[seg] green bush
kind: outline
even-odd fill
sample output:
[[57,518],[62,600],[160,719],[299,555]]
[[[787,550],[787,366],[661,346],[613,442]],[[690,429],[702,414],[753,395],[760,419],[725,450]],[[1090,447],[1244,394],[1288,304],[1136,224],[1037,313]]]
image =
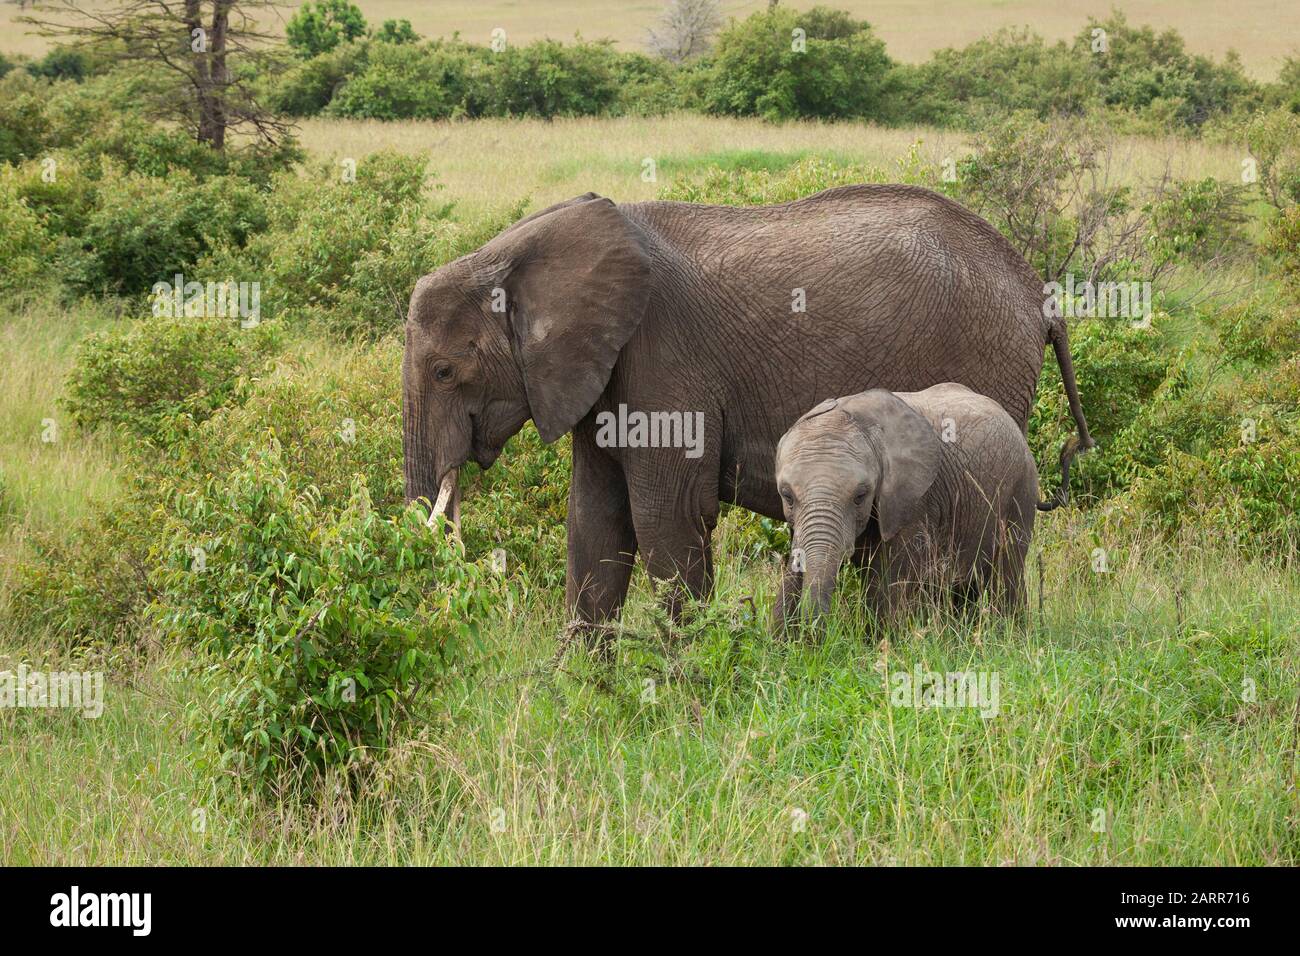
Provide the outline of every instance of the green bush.
[[1293,205],[1271,222],[1268,231],[1266,242],[1266,248],[1277,257],[1283,274],[1294,279],[1300,279],[1300,205]]
[[[1155,329],[1135,328],[1123,320],[1090,320],[1072,322],[1069,335],[1078,386],[1090,429],[1100,448],[1078,459],[1072,489],[1099,498],[1120,490],[1131,477],[1128,459],[1118,438],[1150,408],[1152,398],[1167,381],[1176,389],[1177,357],[1162,348],[1161,337]],[[1044,364],[1029,423],[1029,440],[1045,485],[1054,485],[1060,449],[1067,437],[1075,431],[1057,364],[1049,352]]]
[[184,170],[175,170],[165,178],[126,172],[110,163],[97,185],[96,208],[90,213],[80,238],[81,253],[68,263],[66,279],[73,288],[88,293],[142,294],[159,281],[170,281],[175,274],[191,270],[205,252],[218,246],[237,246],[267,226],[266,196],[252,185],[236,177],[213,177],[201,182]]
[[0,172],[0,292],[23,292],[55,276],[52,268],[53,244],[41,216],[25,198],[15,177],[5,170]]
[[[862,21],[851,27],[851,21],[819,7],[805,14],[780,7],[751,15],[743,21],[734,21],[720,34],[708,71],[701,76],[703,106],[707,112],[734,115],[757,115],[774,121],[805,117],[838,118],[883,118],[886,114],[887,81],[892,66],[883,44]],[[804,50],[795,49],[795,30],[804,30]],[[819,37],[818,29],[828,31]]]
[[358,479],[345,506],[330,505],[310,490],[298,491],[281,458],[279,442],[272,440],[234,473],[213,478],[198,492],[176,495],[162,567],[151,577],[158,594],[151,615],[164,639],[196,647],[204,653],[199,671],[205,695],[190,711],[211,754],[213,768],[272,791],[303,773],[338,769],[357,782],[374,756],[406,729],[424,724],[433,716],[448,675],[464,662],[498,595],[481,568],[465,561],[447,534],[426,527],[419,507],[386,518],[375,510],[364,481]]
[[377,42],[394,43],[418,43],[419,37],[415,32],[409,20],[405,19],[390,19],[384,21],[379,30],[373,32],[373,37]]
[[340,508],[348,499],[355,476],[363,476],[375,506],[386,514],[395,513],[404,502],[402,459],[400,380],[401,350],[395,343],[387,341],[376,346],[357,350],[341,363],[306,366],[290,352],[283,355],[275,372],[257,381],[245,402],[227,404],[170,448],[172,473],[198,477],[231,473],[266,442],[267,434],[275,436],[282,448],[280,458],[300,492],[312,486],[326,505]]
[[445,43],[440,41],[429,45],[395,44],[372,44],[359,70],[335,93],[328,106],[328,114],[337,116],[388,120],[407,119],[442,119],[457,115],[476,115],[480,110],[474,108],[478,91],[473,72],[492,54],[484,47],[474,47],[454,41]]
[[489,60],[483,79],[487,91],[484,97],[488,115],[542,117],[594,115],[608,111],[620,96],[614,63],[617,57],[608,43],[577,43],[567,46],[552,40],[540,40],[521,47],[509,47]]
[[1254,296],[1246,301],[1222,310],[1214,319],[1218,345],[1222,355],[1232,361],[1249,363],[1256,366],[1272,366],[1300,352],[1300,306],[1293,302],[1284,301],[1280,303],[1268,302],[1261,296]]
[[995,226],[1047,282],[1063,282],[1069,272],[1096,280],[1125,279],[1135,272],[1134,260],[1143,253],[1132,188],[1113,175],[1110,135],[1100,121],[1041,120],[1024,111],[985,126],[972,137],[972,154],[958,162],[956,192],[961,201]]
[[82,236],[98,195],[94,177],[99,170],[87,166],[73,155],[62,152],[54,152],[39,160],[32,160],[0,171],[0,175],[15,193],[40,219],[50,238]]
[[76,363],[66,385],[65,406],[82,428],[119,427],[138,437],[164,443],[173,439],[177,415],[199,423],[223,405],[240,403],[247,398],[254,378],[265,371],[281,342],[277,326],[268,322],[249,329],[241,328],[238,318],[180,316],[141,320],[92,335],[79,344]]
[[1062,44],[1049,45],[1036,34],[1004,28],[991,36],[979,39],[960,49],[949,48],[936,51],[929,61],[915,66],[899,64],[893,77],[897,87],[889,115],[892,121],[975,128],[987,124],[992,118],[1026,110],[1042,120],[1055,115],[1080,115],[1100,102],[1100,94],[1085,58],[1068,54]]
[[46,146],[49,130],[49,122],[45,112],[45,101],[49,85],[34,78],[24,71],[14,70],[0,80],[0,163],[14,163],[38,156]]
[[[1236,54],[1230,51],[1222,63],[1217,64],[1205,56],[1187,54],[1182,36],[1172,29],[1157,34],[1150,26],[1131,27],[1122,11],[1115,11],[1105,20],[1091,19],[1076,37],[1069,54],[1087,63],[1094,76],[1103,102],[1137,113],[1152,112],[1185,129],[1197,129],[1211,117],[1244,105],[1260,94],[1257,85],[1247,78]],[[1104,30],[1106,50],[1094,52],[1096,30]]]
[[150,598],[149,571],[156,566],[157,529],[164,516],[157,510],[159,481],[155,475],[135,479],[120,500],[111,506],[94,508],[89,516],[60,532],[35,532],[28,541],[32,556],[18,565],[12,589],[10,613],[27,634],[50,633],[67,649],[127,647],[141,643],[146,632],[140,615]]
[[327,52],[295,64],[273,81],[267,95],[268,105],[279,113],[295,117],[316,115],[327,107],[341,88],[353,76],[365,71],[370,45],[364,42],[349,42],[341,44]]
[[1150,218],[1148,246],[1156,265],[1173,262],[1202,262],[1236,252],[1244,243],[1242,228],[1245,221],[1245,186],[1208,179],[1176,182],[1149,206]]
[[355,166],[355,181],[344,181],[349,168],[321,164],[306,176],[279,176],[267,204],[270,219],[267,228],[249,239],[246,245],[224,244],[199,263],[203,275],[260,277],[263,285],[263,314],[309,316],[340,334],[379,334],[403,322],[408,298],[417,278],[449,260],[477,248],[520,215],[519,206],[466,224],[451,220],[452,206],[427,199],[424,158],[384,152],[368,156]]
[[1241,133],[1256,164],[1256,176],[1260,187],[1268,201],[1281,210],[1300,201],[1300,116],[1286,109],[1276,109],[1271,111],[1255,113],[1246,120],[1241,128]]
[[286,39],[289,47],[304,57],[312,57],[330,51],[341,43],[358,39],[366,34],[367,25],[361,10],[348,0],[319,0],[305,3],[286,23]]

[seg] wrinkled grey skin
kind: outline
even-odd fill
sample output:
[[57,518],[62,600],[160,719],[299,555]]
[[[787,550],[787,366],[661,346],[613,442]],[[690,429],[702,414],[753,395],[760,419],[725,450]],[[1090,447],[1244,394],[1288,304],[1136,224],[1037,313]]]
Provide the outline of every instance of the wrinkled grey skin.
[[[567,607],[573,621],[590,624],[619,613],[638,552],[653,577],[677,581],[669,608],[677,614],[684,592],[702,598],[712,586],[711,536],[723,499],[776,519],[783,514],[772,471],[777,440],[797,418],[821,399],[877,387],[903,392],[958,380],[999,402],[1024,432],[1047,345],[1053,345],[1084,447],[1091,444],[1079,404],[1063,321],[1043,318],[1043,284],[1019,254],[987,222],[945,197],[916,187],[865,185],[839,188],[778,206],[738,208],[655,201],[618,205],[590,193],[529,216],[474,252],[419,280],[410,299],[403,370],[404,466],[408,499],[433,499],[466,460],[486,467],[530,417],[546,442],[573,433],[573,471],[568,520]],[[634,410],[700,412],[704,415],[703,455],[688,459],[680,448],[607,448],[597,445],[597,415],[622,403]],[[806,311],[792,311],[798,289],[806,298]]]
[[846,558],[868,572],[867,598],[875,612],[888,620],[913,607],[922,592],[937,596],[951,593],[964,603],[988,593],[995,608],[1013,612],[1021,607],[1024,558],[1032,535],[1039,494],[1035,463],[1017,424],[999,404],[956,383],[943,383],[919,392],[895,393],[877,389],[820,404],[803,417],[780,439],[774,471],[799,561],[791,561],[784,574],[775,611],[777,626],[788,624],[806,593],[806,609],[820,615],[829,610],[837,573]]

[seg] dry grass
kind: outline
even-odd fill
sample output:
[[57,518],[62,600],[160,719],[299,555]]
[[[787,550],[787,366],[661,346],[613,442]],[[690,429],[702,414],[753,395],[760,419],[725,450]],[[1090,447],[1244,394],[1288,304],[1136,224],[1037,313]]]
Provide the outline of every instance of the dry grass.
[[[1030,26],[1051,41],[1077,33],[1091,15],[1104,16],[1114,7],[1126,11],[1131,22],[1178,28],[1192,51],[1219,56],[1236,48],[1249,71],[1261,79],[1276,76],[1282,57],[1300,48],[1300,37],[1294,29],[1294,10],[1283,0],[1080,0],[1066,5],[1056,0],[951,0],[942,4],[917,0],[831,0],[827,5],[848,10],[871,21],[895,58],[911,62],[921,61],[937,48],[964,45],[1003,26]],[[495,27],[504,28],[511,42],[522,43],[545,36],[568,41],[576,32],[589,39],[612,37],[625,49],[641,49],[647,28],[663,7],[661,0],[553,0],[522,3],[517,0],[356,0],[370,22],[377,24],[388,18],[408,18],[420,35],[434,37],[458,31],[467,39],[485,43]],[[13,21],[22,14],[14,0],[6,0],[0,8],[0,48],[7,52],[40,53],[47,41],[24,33]],[[766,0],[722,0],[726,15],[743,16],[765,5]],[[290,1],[281,14],[286,19],[299,4]],[[797,8],[811,7],[812,1],[786,2]]]
[[[711,164],[778,164],[809,153],[890,169],[919,140],[923,156],[936,164],[963,151],[965,141],[959,133],[922,127],[891,129],[867,124],[804,122],[775,125],[752,119],[727,119],[680,114],[650,118],[535,120],[479,120],[471,122],[396,122],[313,119],[302,122],[303,143],[315,156],[360,159],[380,148],[427,155],[438,183],[468,211],[500,207],[526,196],[539,206],[591,190],[621,202],[651,199],[678,176],[694,174]],[[1131,137],[1122,141],[1114,159],[1133,181],[1157,177],[1166,163],[1177,177],[1231,179],[1239,175],[1241,154],[1232,148],[1177,138]],[[644,159],[656,161],[656,181],[643,180]]]

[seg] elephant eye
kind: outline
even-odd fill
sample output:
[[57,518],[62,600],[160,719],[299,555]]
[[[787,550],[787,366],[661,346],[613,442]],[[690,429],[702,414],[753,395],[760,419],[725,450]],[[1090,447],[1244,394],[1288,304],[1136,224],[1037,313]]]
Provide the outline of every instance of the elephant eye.
[[784,501],[789,505],[794,505],[794,496],[789,488],[780,489],[780,494]]
[[859,489],[854,498],[854,505],[860,506],[865,502],[867,495],[867,489]]
[[453,370],[450,365],[444,363],[437,365],[434,371],[435,379],[440,382],[447,382],[452,378]]

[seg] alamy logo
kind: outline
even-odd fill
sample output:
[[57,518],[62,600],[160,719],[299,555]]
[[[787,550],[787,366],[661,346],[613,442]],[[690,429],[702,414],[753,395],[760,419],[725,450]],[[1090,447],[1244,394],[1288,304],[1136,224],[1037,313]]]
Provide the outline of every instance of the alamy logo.
[[997,717],[1000,709],[1000,680],[998,672],[972,671],[942,673],[924,671],[918,663],[911,672],[900,671],[890,674],[891,702],[895,707],[932,708],[952,708],[965,707],[978,709],[983,718]]
[[102,672],[83,672],[75,671],[47,673],[29,669],[26,664],[20,664],[16,671],[0,670],[0,709],[9,708],[53,709],[58,708],[80,710],[85,718],[96,719],[102,715],[104,707],[103,694],[104,681]]
[[617,413],[610,411],[599,412],[596,418],[597,427],[596,445],[603,448],[685,448],[688,460],[702,457],[704,436],[704,412],[629,411],[627,405],[619,403]]
[[51,898],[50,925],[56,927],[130,927],[136,937],[148,936],[151,931],[151,893],[81,893],[78,886],[73,885],[69,893],[54,894]]
[[1046,283],[1043,288],[1044,297],[1043,314],[1045,318],[1122,318],[1145,324],[1153,313],[1151,282],[1084,282],[1076,285],[1074,274],[1065,275],[1065,284],[1055,281]]
[[260,324],[260,282],[236,282],[232,279],[219,282],[186,281],[183,274],[177,273],[172,282],[157,282],[151,287],[152,312],[155,317],[189,317],[240,318],[242,328],[251,328]]

